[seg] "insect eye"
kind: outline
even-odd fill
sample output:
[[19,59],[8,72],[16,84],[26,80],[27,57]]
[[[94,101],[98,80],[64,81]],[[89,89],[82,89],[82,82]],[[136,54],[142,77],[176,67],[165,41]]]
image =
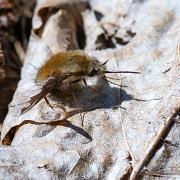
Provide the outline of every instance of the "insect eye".
[[98,73],[98,72],[94,67],[93,69],[88,76],[92,77],[97,75]]

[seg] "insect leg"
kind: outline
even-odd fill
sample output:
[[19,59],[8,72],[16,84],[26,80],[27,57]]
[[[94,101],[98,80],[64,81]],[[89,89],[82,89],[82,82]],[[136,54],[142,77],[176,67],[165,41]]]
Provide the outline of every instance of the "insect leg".
[[71,87],[71,85],[78,82],[82,80],[86,87],[94,91],[97,91],[95,89],[87,85],[86,79],[82,78],[78,79],[69,83]]
[[79,82],[83,79],[80,78],[80,79],[75,80],[69,83],[70,86],[75,83]]
[[62,109],[65,114],[67,113],[66,108],[63,106],[59,104],[52,104],[52,107],[54,107]]
[[82,78],[83,81],[86,87],[96,92],[97,92],[96,89],[93,88],[87,85],[86,79]]
[[121,87],[119,88],[126,87],[128,87],[123,85],[118,84],[106,79],[105,77],[102,77],[103,80],[115,85]]
[[45,101],[50,108],[53,109],[53,108],[46,95],[45,98],[44,96]]
[[81,119],[82,126],[84,126],[83,121],[84,121],[81,111],[79,104],[73,92],[72,94],[74,99],[79,111]]
[[106,76],[106,78],[114,80],[119,80],[120,81],[126,79],[126,77],[121,78],[117,78]]
[[85,85],[88,86],[86,80],[87,79],[82,78],[84,79],[82,79]]

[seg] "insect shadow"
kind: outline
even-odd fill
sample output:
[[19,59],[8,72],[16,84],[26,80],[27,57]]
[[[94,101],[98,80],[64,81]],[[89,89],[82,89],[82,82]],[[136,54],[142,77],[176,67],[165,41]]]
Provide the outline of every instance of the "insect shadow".
[[[98,80],[95,86],[84,86],[81,81],[81,83],[74,83],[71,87],[67,92],[59,90],[59,89],[54,90],[51,94],[51,99],[59,104],[70,107],[71,108],[79,108],[79,113],[85,113],[96,110],[97,109],[108,109],[116,107],[116,108],[120,107],[121,109],[121,103],[124,101],[128,101],[134,99],[132,95],[128,94],[123,88],[123,85],[122,87],[118,86],[114,87],[110,86],[110,84],[106,79],[99,77],[98,76]],[[43,124],[38,127],[34,135],[34,136],[38,137],[42,137],[46,135],[53,130],[56,126],[51,126]],[[76,126],[69,122],[69,127],[90,140],[92,140],[91,136],[85,131],[81,128]]]
[[108,81],[106,79],[99,77],[97,82],[95,86],[86,86],[79,84],[75,84],[71,87],[71,91],[67,93],[62,92],[56,89],[53,93],[52,91],[53,98],[59,105],[59,103],[65,106],[69,106],[71,108],[77,108],[77,105],[79,106],[78,108],[80,108],[81,112],[85,112],[92,111],[96,109],[109,109],[114,107],[115,106],[120,106],[123,101],[127,101],[135,99],[132,95],[128,94],[123,88],[128,86],[120,86],[122,85],[114,86],[112,87]]
[[[83,113],[84,112],[86,113],[93,110],[102,108],[103,109],[107,109],[112,108],[115,106],[120,106],[123,101],[128,101],[133,99],[139,101],[145,101],[143,100],[135,99],[135,98],[120,87],[111,87],[107,80],[98,77],[98,81],[95,87],[89,86],[82,86],[81,83],[75,83],[65,94],[65,91],[55,90],[51,93],[51,99],[55,101],[57,104],[66,105],[70,107],[71,108],[77,108],[77,103],[79,109],[80,107],[80,111],[75,111],[68,117],[71,117],[78,113]],[[10,145],[14,137],[17,130],[22,126],[29,123],[32,124],[38,125],[38,127],[35,132],[33,136],[38,137],[42,137],[46,135],[52,131],[57,125],[71,128],[72,129],[89,140],[90,141],[92,141],[92,137],[82,128],[72,124],[72,123],[68,121],[68,119],[61,120],[60,121],[58,116],[56,119],[51,121],[52,120],[42,121],[40,122],[32,120],[25,120],[19,124],[11,128],[4,138],[3,137],[2,143],[5,145]]]

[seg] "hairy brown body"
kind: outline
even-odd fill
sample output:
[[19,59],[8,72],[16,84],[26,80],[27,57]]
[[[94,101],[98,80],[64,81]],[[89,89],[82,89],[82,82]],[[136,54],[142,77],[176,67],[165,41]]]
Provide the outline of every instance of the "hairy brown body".
[[94,58],[93,60],[92,57],[88,55],[84,52],[80,50],[74,50],[76,51],[71,51],[61,52],[52,56],[46,63],[46,64],[42,66],[37,75],[36,80],[45,80],[49,78],[50,77],[55,77],[58,75],[66,73],[70,73],[73,75],[79,76],[88,75],[92,70],[94,62]]

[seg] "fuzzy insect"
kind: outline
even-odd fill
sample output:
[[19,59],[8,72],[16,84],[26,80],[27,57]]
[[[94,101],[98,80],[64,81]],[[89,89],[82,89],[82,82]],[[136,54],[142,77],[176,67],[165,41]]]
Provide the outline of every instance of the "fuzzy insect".
[[[64,84],[71,84],[82,80],[87,87],[87,84],[85,78],[87,76],[92,77],[106,74],[107,73],[134,73],[139,74],[139,72],[129,71],[120,71],[112,72],[107,70],[106,65],[105,65],[107,61],[103,64],[98,61],[97,58],[88,55],[88,54],[81,50],[72,50],[74,51],[70,51],[60,52],[57,54],[51,56],[47,61],[39,70],[36,77],[36,82],[42,82],[46,81],[42,88],[41,92],[34,96],[32,96],[28,102],[29,105],[21,109],[21,115],[25,113],[35,106],[41,99],[45,98],[46,101],[49,105],[46,95],[51,92],[59,86],[63,85]],[[63,107],[60,108],[64,109]]]

